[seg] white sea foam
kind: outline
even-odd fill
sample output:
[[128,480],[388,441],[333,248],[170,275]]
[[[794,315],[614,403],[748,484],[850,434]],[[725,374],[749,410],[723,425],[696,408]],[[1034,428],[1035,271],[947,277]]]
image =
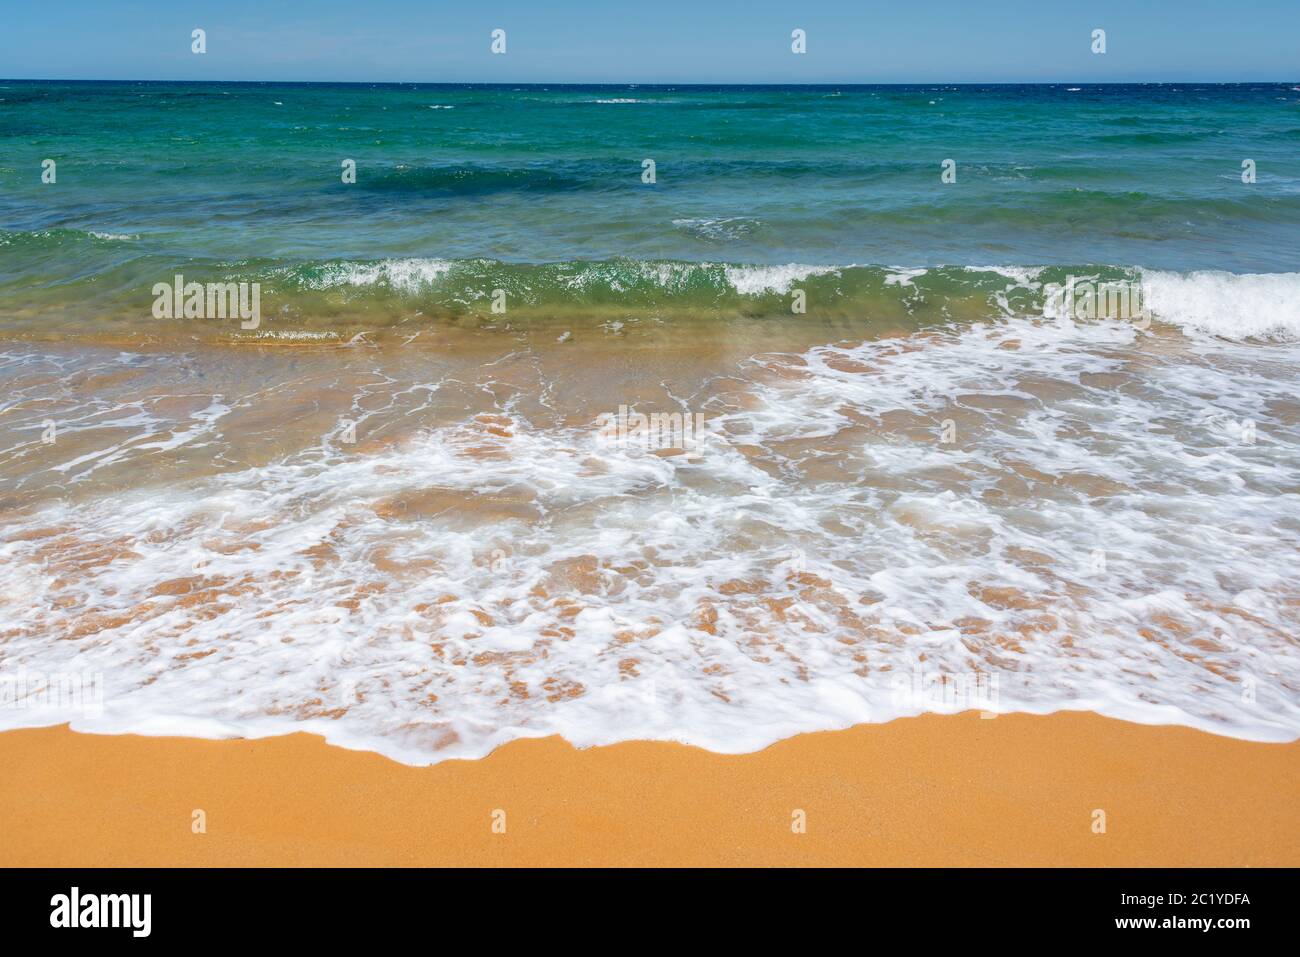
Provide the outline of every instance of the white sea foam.
[[972,266],[962,267],[969,272],[988,272],[1008,278],[1018,285],[1027,285],[1034,281],[1042,274],[1044,267],[1036,267],[994,265],[990,266]]
[[334,340],[339,338],[339,333],[332,331],[286,330],[279,331],[261,330],[251,337],[261,339],[270,339],[282,341],[319,341]]
[[1145,270],[1141,274],[1142,292],[1146,305],[1158,319],[1180,326],[1187,331],[1193,330],[1233,339],[1259,338],[1300,339],[1300,273],[1242,274],[1214,271],[1185,273]]
[[756,295],[764,293],[787,293],[793,284],[813,276],[837,273],[843,267],[790,264],[783,265],[745,266],[727,265],[724,270],[727,281],[741,295]]
[[399,292],[414,293],[445,276],[454,266],[453,262],[437,259],[409,258],[397,260],[385,260],[373,263],[343,262],[329,265],[322,270],[320,276],[312,285],[316,288],[332,288],[342,286],[360,286],[385,285]]
[[889,272],[885,278],[885,285],[911,286],[913,280],[929,273],[927,268],[906,268],[898,267]]
[[[1300,347],[1139,332],[1130,323],[1013,319],[895,339],[758,358],[726,372],[731,385],[702,402],[710,428],[694,459],[606,442],[592,424],[520,409],[492,380],[378,381],[356,401],[360,428],[405,396],[500,394],[494,419],[467,413],[374,448],[349,447],[334,433],[313,449],[189,481],[49,504],[0,528],[0,666],[105,675],[103,715],[0,708],[0,728],[71,720],[80,730],[221,736],[313,731],[336,743],[418,763],[482,754],[509,739],[560,733],[580,746],[636,738],[680,740],[723,752],[746,752],[792,734],[964,706],[898,695],[899,676],[981,674],[998,678],[995,712],[1085,709],[1145,723],[1177,723],[1259,741],[1300,737],[1300,525],[1300,437],[1294,417]],[[198,399],[184,429],[139,419],[135,453],[159,462],[143,431],[211,442],[221,404],[248,411],[243,400]]]

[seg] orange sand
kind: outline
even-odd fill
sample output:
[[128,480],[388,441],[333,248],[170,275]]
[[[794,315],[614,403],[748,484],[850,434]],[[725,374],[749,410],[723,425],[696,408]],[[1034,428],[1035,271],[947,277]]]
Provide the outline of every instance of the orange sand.
[[[1255,744],[1173,727],[1141,727],[1080,712],[1047,716],[930,716],[792,738],[753,755],[724,756],[674,744],[634,742],[579,752],[557,738],[514,742],[481,761],[412,768],[373,754],[339,750],[308,734],[253,741],[81,735],[62,727],[0,733],[0,865],[993,865],[1300,865],[1300,744]],[[806,834],[792,833],[792,811],[806,812]],[[193,810],[206,812],[206,834],[192,833]],[[505,810],[506,834],[492,833],[492,814]],[[1106,813],[1106,834],[1093,833],[1094,808]]]

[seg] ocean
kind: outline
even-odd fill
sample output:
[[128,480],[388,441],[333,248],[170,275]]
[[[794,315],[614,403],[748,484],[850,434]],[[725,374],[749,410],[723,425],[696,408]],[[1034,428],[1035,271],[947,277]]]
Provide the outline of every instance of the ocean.
[[792,735],[927,712],[1080,710],[1264,741],[1300,738],[1300,84],[892,86],[607,86],[48,82],[0,81],[0,728],[69,722],[82,730],[230,737],[306,731],[415,764],[480,755],[511,739],[558,734],[581,746],[641,737],[747,752]]

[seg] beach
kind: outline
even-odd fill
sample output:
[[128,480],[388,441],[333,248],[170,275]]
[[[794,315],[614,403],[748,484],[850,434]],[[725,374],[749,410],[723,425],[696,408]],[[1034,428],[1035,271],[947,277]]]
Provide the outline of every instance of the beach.
[[[633,742],[578,751],[558,738],[512,742],[482,760],[409,768],[374,754],[336,749],[309,735],[230,741],[87,735],[51,728],[0,733],[0,759],[10,771],[0,782],[0,819],[6,823],[0,866],[948,866],[969,867],[1056,866],[1295,866],[1300,860],[1294,798],[1300,779],[1300,745],[1253,744],[1174,727],[1146,727],[1078,713],[1043,716],[928,716],[792,738],[755,754],[727,756],[669,743]],[[194,810],[205,811],[206,833],[193,833]],[[796,810],[805,812],[805,832],[792,831]],[[504,834],[492,831],[497,811],[504,811]],[[1097,810],[1105,812],[1105,833],[1094,832]]]
[[[1300,93],[1292,84],[690,87],[4,82],[0,147],[23,160],[0,168],[0,756],[14,770],[0,786],[1,864],[1271,865],[1300,863],[1296,794],[1300,704],[1300,277],[1294,259],[1300,178],[1291,173]],[[58,178],[25,174],[52,152]]]
[[[258,737],[304,731],[414,765],[483,756],[515,738],[557,734],[581,747],[638,739],[673,740],[723,753],[754,751],[793,735],[929,713],[1088,710],[1137,723],[1175,723],[1254,741],[1291,742],[1298,728],[1294,509],[1300,465],[1295,343],[1205,339],[1162,324],[1069,323],[1009,315],[998,322],[895,330],[803,316],[796,322],[708,321],[708,333],[638,321],[617,330],[539,323],[523,328],[438,324],[412,341],[154,346],[10,341],[0,366],[9,394],[0,600],[0,729],[65,722],[84,732]],[[1235,385],[1217,408],[1203,393],[1206,380]],[[55,421],[55,441],[42,441],[41,422]]]

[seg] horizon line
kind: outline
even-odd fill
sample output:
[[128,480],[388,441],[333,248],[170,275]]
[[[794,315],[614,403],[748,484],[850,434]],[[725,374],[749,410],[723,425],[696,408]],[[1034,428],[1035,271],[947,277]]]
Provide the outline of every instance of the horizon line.
[[968,86],[1061,86],[1070,85],[1082,87],[1195,85],[1215,86],[1280,85],[1300,82],[1300,78],[1268,80],[1113,80],[1100,82],[1079,80],[1027,81],[1004,80],[988,81],[969,80],[953,81],[894,81],[882,82],[848,81],[760,82],[652,81],[474,81],[440,80],[305,80],[274,79],[270,80],[191,78],[136,78],[0,77],[0,82],[53,83],[181,83],[204,84],[377,86],[426,86],[529,87],[570,86],[687,87],[857,87]]

